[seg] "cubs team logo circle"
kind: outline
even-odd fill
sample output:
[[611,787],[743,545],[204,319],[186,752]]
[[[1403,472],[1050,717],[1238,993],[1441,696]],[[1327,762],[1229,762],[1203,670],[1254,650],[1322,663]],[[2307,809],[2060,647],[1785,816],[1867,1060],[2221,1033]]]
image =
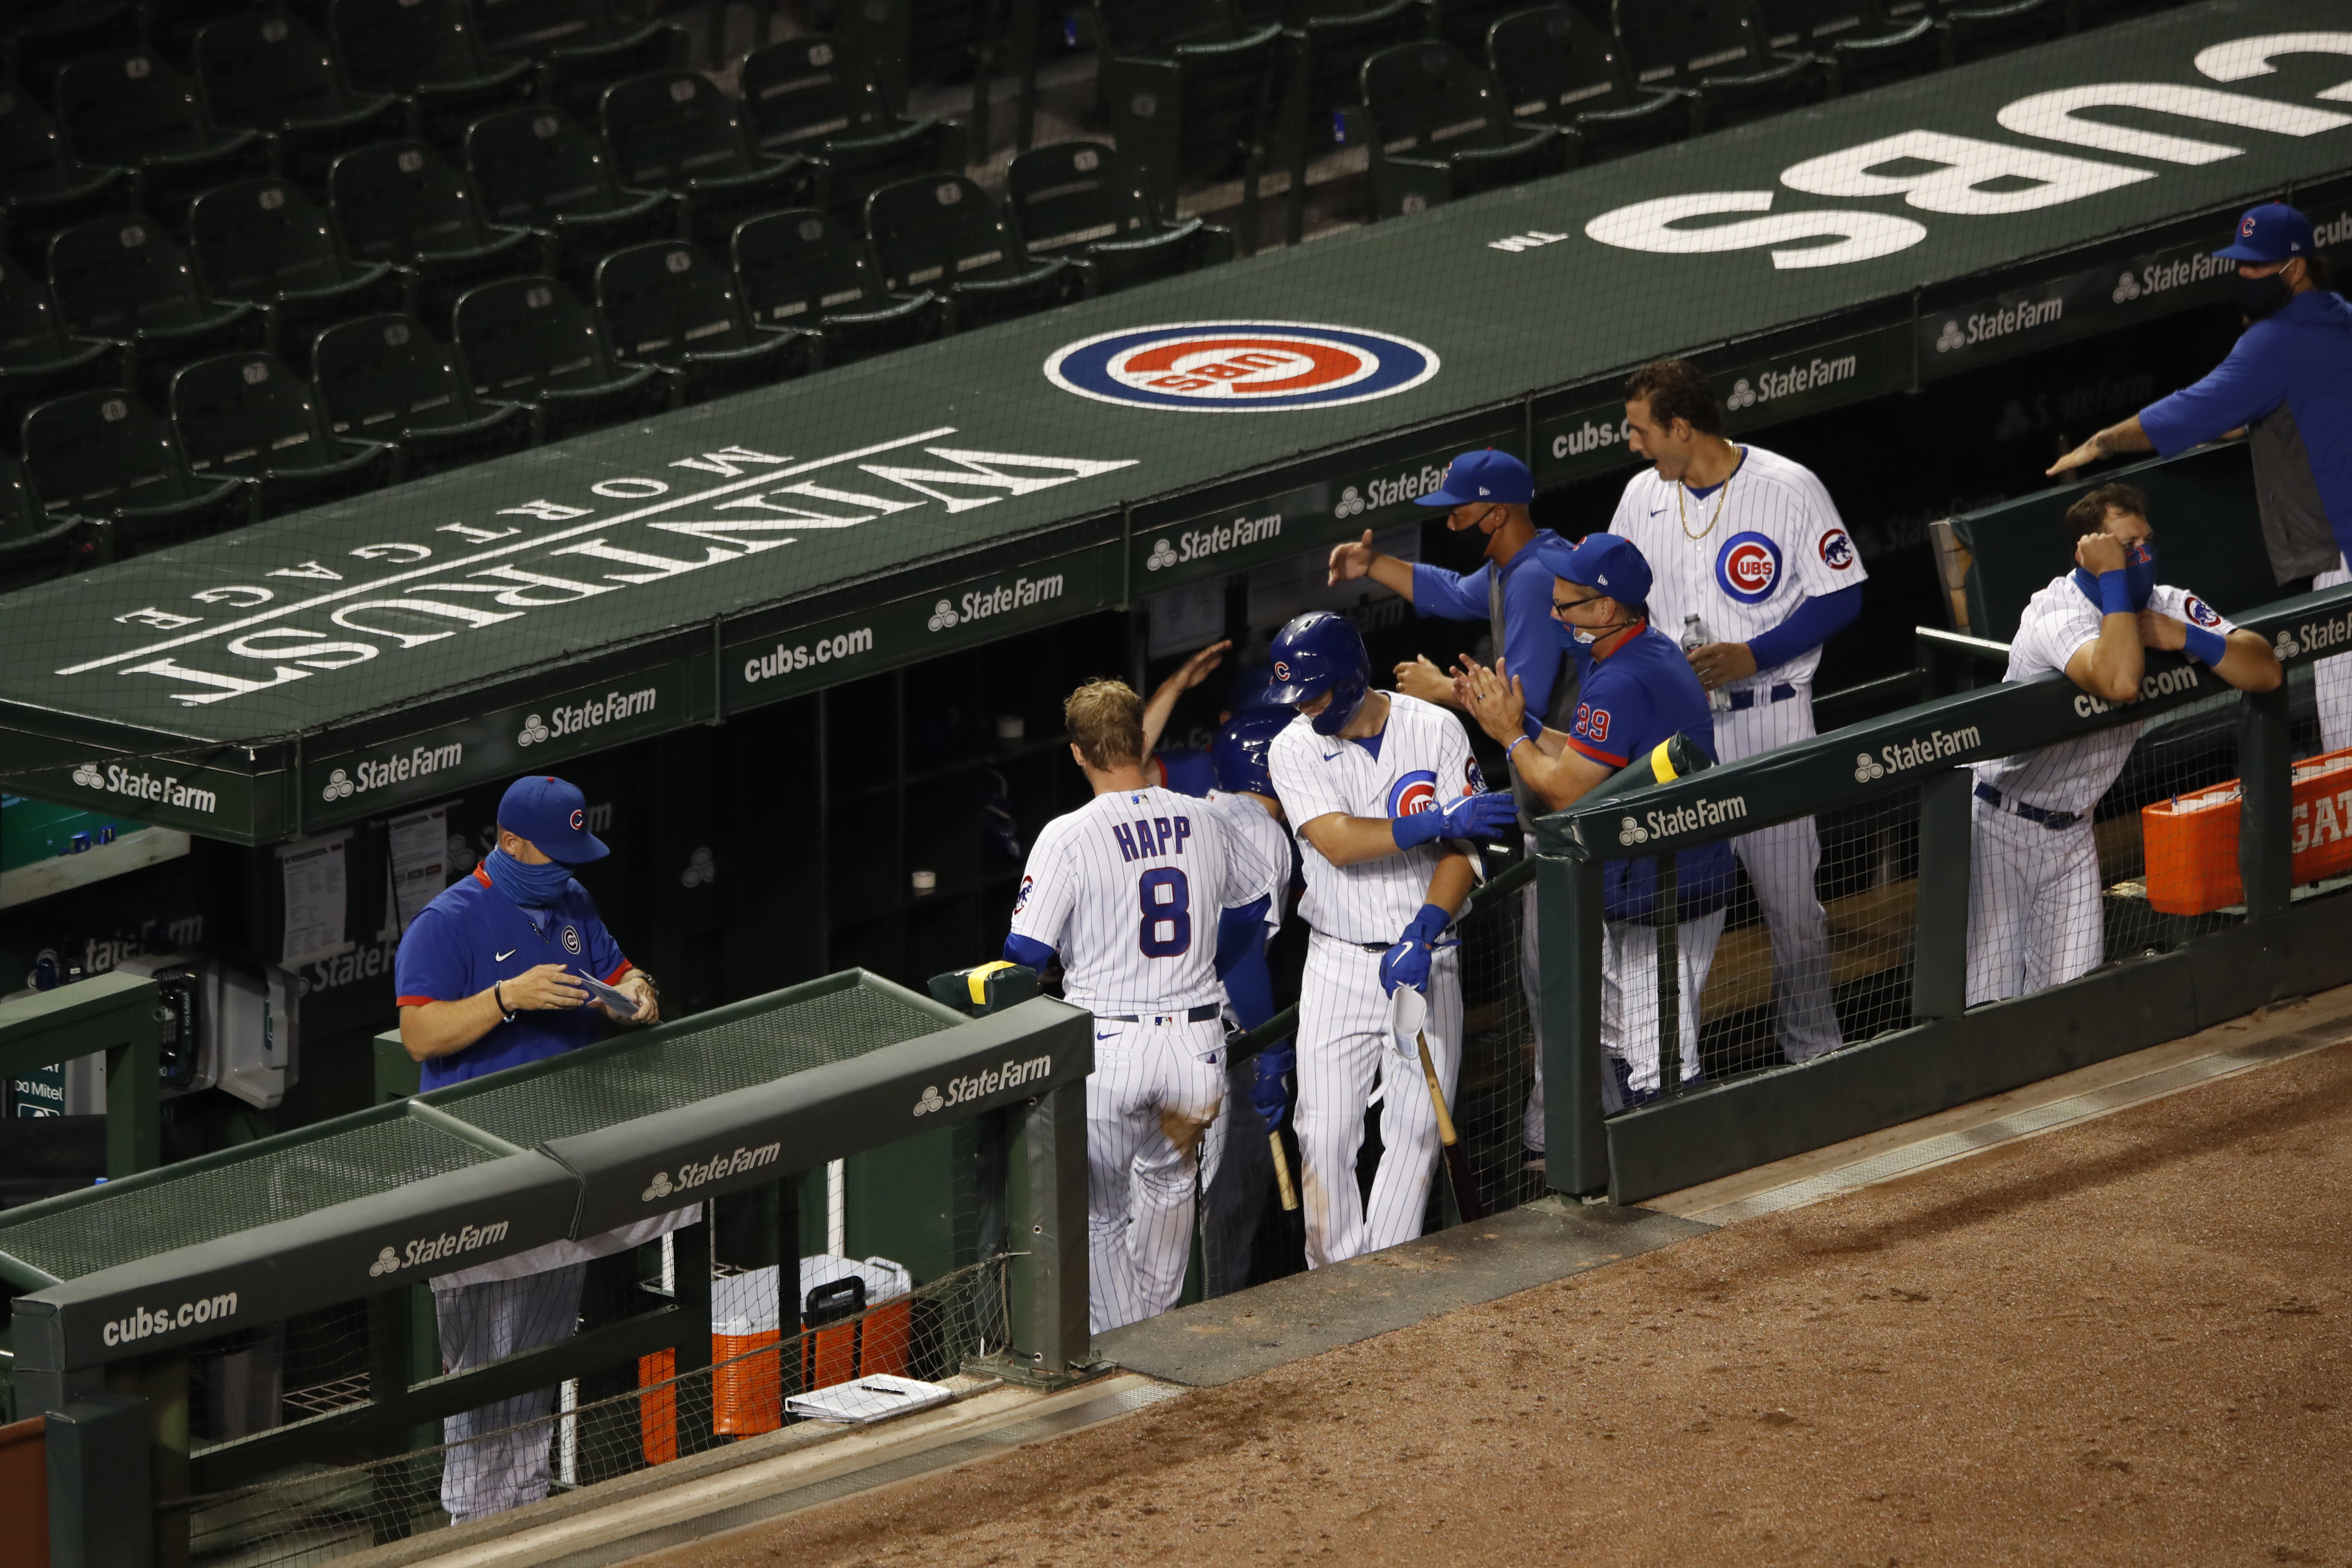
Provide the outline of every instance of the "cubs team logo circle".
[[1437,809],[1437,791],[1434,773],[1425,770],[1416,770],[1403,775],[1391,785],[1388,802],[1388,814],[1391,819]]
[[562,934],[562,944],[566,952],[576,956],[583,952],[582,939],[576,927],[567,924],[563,929]]
[[1745,604],[1759,604],[1771,595],[1780,574],[1781,560],[1777,546],[1764,535],[1749,531],[1732,535],[1721,547],[1716,565],[1718,585],[1732,598]]
[[1169,323],[1101,334],[1062,348],[1044,363],[1045,377],[1066,391],[1103,402],[1192,412],[1240,412],[1336,406],[1382,397],[1417,387],[1438,373],[1440,359],[1430,348],[1399,336],[1324,324],[1276,321]]
[[2184,605],[2189,619],[2198,625],[2210,629],[2221,624],[2221,616],[2192,594],[2184,596]]
[[1843,571],[1852,565],[1855,558],[1853,543],[1848,534],[1842,529],[1831,529],[1822,534],[1819,542],[1819,553],[1824,563],[1833,570]]

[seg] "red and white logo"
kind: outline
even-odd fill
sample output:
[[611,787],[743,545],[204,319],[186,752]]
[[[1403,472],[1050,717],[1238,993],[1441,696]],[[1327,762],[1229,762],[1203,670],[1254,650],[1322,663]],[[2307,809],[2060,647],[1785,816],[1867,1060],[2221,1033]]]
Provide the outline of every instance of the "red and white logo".
[[1727,541],[1717,560],[1717,584],[1728,595],[1740,603],[1758,604],[1769,597],[1777,584],[1780,566],[1780,552],[1769,539],[1756,531],[1742,531]]
[[1273,672],[1277,681],[1287,682],[1290,678],[1290,672],[1286,661],[1276,660],[1273,665]]
[[1819,542],[1819,551],[1822,560],[1832,569],[1841,571],[1850,568],[1855,559],[1853,544],[1847,533],[1842,529],[1832,529],[1822,534]]
[[1438,809],[1436,780],[1433,773],[1426,770],[1417,770],[1407,773],[1391,786],[1389,801],[1389,815],[1392,819]]
[[1184,411],[1232,412],[1334,405],[1383,396],[1419,385],[1437,373],[1439,358],[1423,345],[1390,334],[1314,323],[1240,321],[1180,323],[1107,333],[1069,345],[1055,353],[1043,367],[1048,379],[1066,391],[1105,402]]
[[2251,237],[2254,232],[2256,226],[2256,219],[2252,214],[2248,214],[2242,220],[2240,231],[2242,237]]
[[2209,628],[2221,625],[2221,616],[2194,595],[2185,595],[2184,606],[2189,620],[2201,626]]
[[569,825],[575,832],[584,829],[584,810],[576,808],[570,814]]

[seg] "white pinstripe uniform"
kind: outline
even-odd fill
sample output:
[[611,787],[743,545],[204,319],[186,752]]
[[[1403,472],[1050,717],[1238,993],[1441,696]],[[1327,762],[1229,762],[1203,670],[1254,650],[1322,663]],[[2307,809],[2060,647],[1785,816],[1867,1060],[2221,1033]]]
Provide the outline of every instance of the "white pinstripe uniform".
[[1097,1332],[1167,1310],[1180,1289],[1190,1245],[1199,1136],[1217,1113],[1223,1089],[1223,1033],[1217,1014],[1223,992],[1213,966],[1218,915],[1276,889],[1279,876],[1253,840],[1234,834],[1201,800],[1157,787],[1107,795],[1046,825],[1031,851],[1011,924],[1012,932],[1054,947],[1062,955],[1066,1000],[1094,1014],[1097,1067],[1087,1082],[1091,1324]]
[[[2125,765],[2143,727],[2135,722],[1975,766],[1977,784],[2000,793],[1999,805],[1979,796],[1973,801],[1972,865],[1968,955],[1968,1005],[2026,994],[2079,977],[2104,961],[2104,940],[2098,858],[2091,815]],[[2075,652],[2100,637],[2104,611],[2084,595],[2071,574],[2058,577],[2030,599],[2012,643],[2004,681],[2025,681],[2064,669]],[[2227,637],[2234,626],[2201,600],[2177,587],[2158,584],[2147,608]],[[2074,820],[2057,828],[2018,813],[2021,805],[2039,814],[2070,814]]]
[[[1701,500],[1647,468],[1629,481],[1609,529],[1638,544],[1654,574],[1650,604],[1654,626],[1679,641],[1688,615],[1698,615],[1717,641],[1746,642],[1782,623],[1804,599],[1853,587],[1867,576],[1832,500],[1811,470],[1765,448],[1749,446],[1725,487]],[[1760,829],[1730,841],[1752,884],[1771,938],[1778,1032],[1787,1059],[1801,1062],[1838,1047],[1843,1041],[1832,1002],[1829,944],[1815,879],[1821,852],[1814,822],[1808,818]],[[1714,715],[1717,760],[1726,763],[1815,735],[1811,688],[1820,657],[1818,647],[1728,685],[1736,709]]]
[[[2323,751],[2336,751],[2352,745],[2352,654],[2336,656],[2316,661],[2314,668],[2315,696]],[[2311,585],[2315,591],[2352,582],[2352,570],[2347,570],[2346,558],[2340,554],[2338,567],[2315,575]]]
[[[1425,904],[1432,875],[1452,846],[1442,840],[1343,868],[1331,865],[1302,833],[1297,841],[1307,885],[1300,913],[1311,929],[1300,997],[1295,1123],[1300,1147],[1307,1262],[1314,1268],[1413,1239],[1420,1232],[1439,1145],[1435,1121],[1412,1042],[1396,1042],[1389,1028],[1390,1002],[1378,975],[1381,957]],[[1460,721],[1441,708],[1393,692],[1376,757],[1362,742],[1318,735],[1303,716],[1276,735],[1268,752],[1268,771],[1290,822],[1302,826],[1328,814],[1385,819],[1438,806],[1443,799],[1484,790]],[[1457,947],[1437,950],[1431,963],[1425,1038],[1450,1105],[1460,1057],[1461,992]],[[1367,1205],[1360,1192],[1355,1166],[1376,1073],[1382,1081],[1381,1156]]]

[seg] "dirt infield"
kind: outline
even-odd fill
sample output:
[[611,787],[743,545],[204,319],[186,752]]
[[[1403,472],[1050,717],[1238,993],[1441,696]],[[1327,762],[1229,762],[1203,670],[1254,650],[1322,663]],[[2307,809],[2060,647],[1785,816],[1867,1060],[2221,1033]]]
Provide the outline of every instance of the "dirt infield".
[[2352,1046],[2331,1048],[1793,1214],[1770,1216],[1161,1405],[1125,1421],[645,1560],[666,1568],[916,1563],[929,1565],[1320,1561],[1359,1565],[1591,1563],[2352,1563]]

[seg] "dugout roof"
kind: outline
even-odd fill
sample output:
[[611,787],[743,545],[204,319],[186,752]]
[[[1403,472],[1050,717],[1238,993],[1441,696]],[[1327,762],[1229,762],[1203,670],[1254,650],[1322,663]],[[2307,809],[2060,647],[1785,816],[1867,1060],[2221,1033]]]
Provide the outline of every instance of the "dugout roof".
[[[272,522],[0,598],[0,784],[18,794],[98,806],[238,842],[272,842],[1105,607],[1410,518],[1451,452],[1486,444],[1528,455],[1546,485],[1623,464],[1615,384],[1626,368],[1666,352],[1696,353],[1716,374],[1738,430],[1865,399],[2226,296],[2227,273],[2206,260],[2241,206],[2292,189],[2337,252],[2352,248],[2352,106],[2320,97],[2352,73],[2352,33],[2311,31],[2342,18],[2324,0],[2210,0],[2207,3],[1641,155]],[[1175,322],[1208,327],[1196,349],[1228,363],[1299,322],[1404,341],[1356,345],[1297,343],[1265,374],[1291,375],[1308,359],[1338,397],[1294,407],[1144,406],[1068,391],[1045,367],[1073,344]],[[1120,384],[1078,353],[1063,379],[1100,393]],[[1181,371],[1170,350],[1128,379]]]

